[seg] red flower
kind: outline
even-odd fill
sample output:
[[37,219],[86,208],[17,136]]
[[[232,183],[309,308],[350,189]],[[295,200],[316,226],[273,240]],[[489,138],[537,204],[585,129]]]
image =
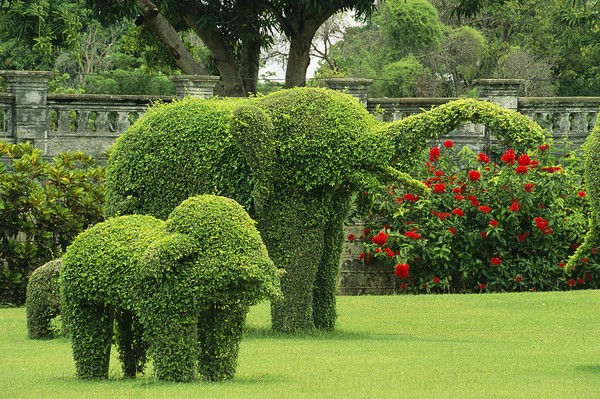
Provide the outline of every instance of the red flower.
[[527,174],[528,172],[528,167],[524,165],[520,165],[516,167],[515,172],[517,174]]
[[539,165],[539,161],[534,159],[535,160],[531,160],[531,162],[529,166],[531,167],[529,168],[537,168]]
[[412,239],[419,239],[423,237],[420,234],[413,231],[408,231],[404,233],[404,237],[405,236]]
[[585,283],[585,282],[584,278],[578,278],[577,280],[577,284],[580,285],[584,285]]
[[479,171],[475,170],[472,170],[468,172],[468,176],[469,180],[474,181],[478,180],[481,178],[481,174]]
[[455,235],[457,231],[456,230],[455,228],[451,227],[449,229],[448,227],[448,231],[452,234]]
[[434,184],[433,186],[433,190],[437,193],[442,193],[445,191],[446,187],[446,185],[442,183],[438,183],[440,184]]
[[435,176],[440,177],[444,176],[444,172],[441,170],[436,170],[434,173]]
[[432,147],[429,154],[429,158],[431,162],[437,161],[439,158],[441,152],[440,151],[439,147]]
[[575,242],[571,244],[571,248],[574,252],[575,251],[579,248],[580,244],[579,243],[575,243]]
[[545,151],[549,149],[549,145],[547,144],[541,144],[543,145],[539,145],[538,148],[541,151]]
[[522,279],[522,278],[521,276],[517,276],[516,275],[515,280],[517,283],[521,283]]
[[549,225],[548,221],[540,217],[537,217],[533,219],[537,227],[545,234],[550,234],[554,231],[549,226]]
[[364,234],[367,235],[370,233],[371,229],[369,228],[365,228],[364,230]]
[[517,212],[520,208],[521,207],[521,203],[516,201],[512,203],[509,208],[509,211],[513,212]]
[[595,247],[591,249],[591,253],[593,254],[597,254],[599,252],[599,248],[597,247]]
[[542,170],[543,171],[551,173],[554,173],[562,170],[562,167],[560,166],[555,166],[553,167],[543,167]]
[[492,265],[496,265],[497,266],[501,265],[502,262],[500,258],[496,257],[492,257],[490,261]]
[[571,287],[575,286],[576,282],[575,279],[571,278],[568,281],[568,285]]
[[440,279],[439,277],[434,277],[432,280],[433,283],[435,284],[439,284],[441,280]]
[[559,267],[564,268],[565,268],[566,264],[565,262],[559,262],[558,265]]
[[478,208],[479,211],[483,213],[487,213],[491,212],[491,208],[488,206],[483,205]]
[[376,248],[375,251],[377,253],[381,253],[381,248]]
[[485,231],[482,231],[481,230],[480,235],[483,239],[487,239],[487,237],[488,237],[486,232]]
[[489,224],[493,227],[497,227],[499,224],[499,222],[495,220],[491,220]]
[[458,193],[459,194],[464,192],[464,187],[465,189],[464,185],[460,187],[456,187],[452,189],[453,194],[454,193]]
[[409,193],[405,194],[404,193],[403,199],[407,201],[411,201],[414,202],[418,201],[419,198],[413,194]]
[[527,192],[531,193],[534,187],[534,184],[532,183],[525,183],[523,186],[524,190]]
[[531,161],[530,157],[526,154],[522,154],[517,158],[517,162],[519,165],[526,166],[530,165]]
[[582,263],[587,263],[588,262],[588,258],[585,257],[581,259]]
[[585,276],[586,281],[592,281],[592,277],[593,278],[591,274],[586,274],[586,278]]
[[584,197],[586,196],[586,192],[583,191],[579,191],[578,194],[579,197]]
[[478,161],[484,163],[489,163],[490,161],[490,160],[489,156],[484,153],[479,153],[478,156]]
[[515,156],[514,150],[509,149],[502,155],[501,159],[505,164],[510,165],[514,164],[515,159],[516,155]]
[[356,238],[354,234],[349,234],[347,238],[347,240],[352,242],[352,240],[353,242]]
[[403,291],[407,291],[408,287],[409,286],[405,283],[401,283],[400,285],[400,289]]
[[479,283],[478,286],[479,290],[482,291],[486,289],[487,287],[487,285],[483,283]]
[[396,264],[394,274],[401,279],[405,279],[407,278],[409,274],[410,267],[407,263],[404,263],[400,264]]
[[461,201],[463,198],[463,196],[458,194],[454,196],[455,199],[459,201]]
[[524,234],[520,234],[522,235],[517,235],[518,239],[520,242],[524,242],[525,241],[527,236]]
[[452,210],[451,213],[458,216],[462,216],[464,215],[464,211],[463,210],[459,208],[456,208]]
[[386,243],[388,236],[389,235],[383,232],[379,232],[379,234],[378,235],[371,238],[371,241],[375,244],[379,246],[382,246]]
[[395,255],[395,253],[388,247],[387,246],[384,250],[385,252],[387,257],[389,258],[393,258]]
[[448,140],[443,143],[444,148],[445,147],[447,148],[451,148],[455,145],[454,144],[451,140]]

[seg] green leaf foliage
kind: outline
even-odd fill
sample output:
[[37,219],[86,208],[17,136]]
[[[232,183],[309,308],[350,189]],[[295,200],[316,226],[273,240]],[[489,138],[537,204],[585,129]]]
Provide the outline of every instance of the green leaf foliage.
[[41,151],[35,148],[28,142],[13,144],[0,142],[0,155],[3,159],[0,163],[0,237],[0,265],[4,264],[3,272],[0,276],[0,301],[22,304],[25,300],[25,290],[29,273],[46,262],[59,257],[76,235],[88,226],[101,220],[104,200],[104,170],[90,157],[80,152],[76,153],[69,152],[58,155],[52,162],[43,159]]
[[113,327],[113,321],[117,320],[118,346],[125,376],[134,376],[143,369],[148,349],[158,379],[172,381],[191,381],[198,371],[205,380],[220,380],[232,378],[236,369],[238,348],[246,313],[250,306],[263,299],[280,297],[279,274],[270,258],[252,219],[240,205],[231,199],[210,195],[190,197],[174,209],[166,221],[147,215],[131,215],[115,217],[94,226],[78,236],[65,254],[61,277],[63,317],[69,324],[77,375],[82,378],[107,378]]

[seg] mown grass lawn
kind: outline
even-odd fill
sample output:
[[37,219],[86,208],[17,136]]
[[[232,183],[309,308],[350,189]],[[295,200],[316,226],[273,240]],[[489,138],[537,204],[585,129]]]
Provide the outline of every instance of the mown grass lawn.
[[237,375],[233,381],[222,383],[197,382],[189,384],[160,383],[148,376],[132,380],[121,379],[117,362],[113,354],[112,377],[109,381],[80,381],[75,376],[68,340],[34,341],[26,339],[25,309],[0,309],[0,398],[478,398],[600,398],[600,291],[573,292],[435,296],[339,297],[339,319],[336,332],[296,336],[278,336],[269,331],[269,304],[262,304],[254,308],[249,316],[246,336],[242,342]]

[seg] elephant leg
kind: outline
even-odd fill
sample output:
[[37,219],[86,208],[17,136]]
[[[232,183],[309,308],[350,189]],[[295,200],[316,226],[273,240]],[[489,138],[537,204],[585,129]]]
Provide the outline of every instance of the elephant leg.
[[125,377],[135,377],[138,372],[143,372],[146,358],[146,344],[142,337],[143,329],[133,312],[126,310],[118,311],[116,318],[117,322],[118,339],[118,344],[120,359],[122,363],[123,371]]
[[197,350],[197,317],[192,314],[184,314],[173,312],[167,309],[161,309],[150,317],[146,317],[142,320],[152,320],[152,325],[146,324],[146,335],[153,361],[156,378],[163,381],[186,382],[194,380],[196,376]]
[[336,308],[336,297],[337,291],[340,260],[343,242],[343,222],[337,221],[330,224],[325,228],[324,241],[324,251],[316,274],[316,278],[313,293],[313,318],[315,327],[324,330],[333,330],[334,328],[337,315]]
[[76,364],[76,372],[79,378],[90,379],[96,378],[103,379],[108,378],[114,319],[114,311],[112,307],[104,304],[80,304],[73,311],[69,326],[72,339],[73,356]]
[[216,381],[232,379],[236,371],[239,346],[242,336],[245,319],[250,306],[242,303],[231,305],[211,304],[210,308],[200,315],[198,323],[199,358],[199,374],[209,381]]

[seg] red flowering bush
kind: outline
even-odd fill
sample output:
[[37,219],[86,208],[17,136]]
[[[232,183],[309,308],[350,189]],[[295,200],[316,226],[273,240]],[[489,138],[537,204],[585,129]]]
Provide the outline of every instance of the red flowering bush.
[[577,248],[587,230],[589,204],[581,180],[582,161],[577,152],[568,151],[566,144],[557,149],[546,144],[526,155],[509,150],[496,154],[490,152],[477,154],[466,148],[458,152],[453,144],[445,142],[443,146],[431,148],[424,156],[427,162],[411,173],[431,188],[430,196],[418,196],[399,187],[389,187],[385,194],[374,194],[373,227],[371,235],[365,238],[366,253],[363,258],[376,262],[387,262],[399,278],[398,283],[405,292],[494,292],[600,288],[600,257],[596,247],[574,271],[564,272],[565,262]]

